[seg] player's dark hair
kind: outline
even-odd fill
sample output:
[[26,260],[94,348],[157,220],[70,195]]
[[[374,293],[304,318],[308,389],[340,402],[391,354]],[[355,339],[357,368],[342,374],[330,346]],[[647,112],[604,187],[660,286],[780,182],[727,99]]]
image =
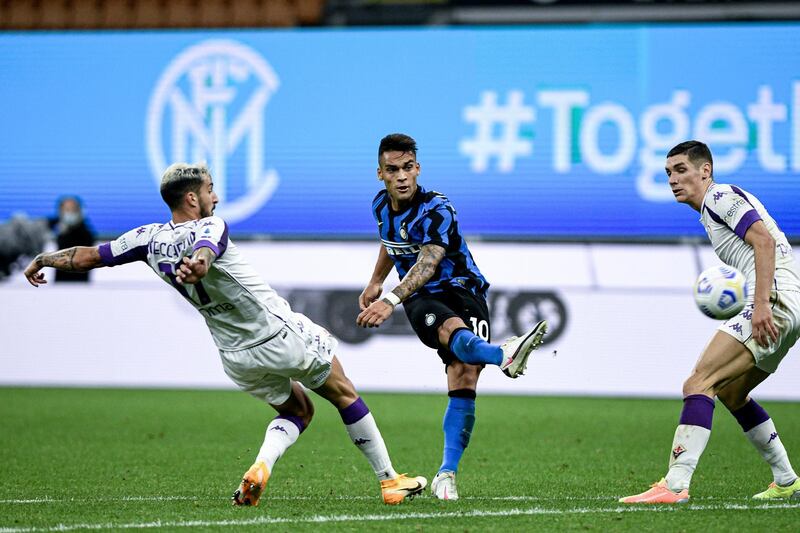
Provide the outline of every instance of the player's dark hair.
[[395,151],[412,153],[416,158],[417,150],[417,145],[415,140],[410,136],[400,133],[395,133],[385,136],[380,142],[378,153],[379,162],[383,153],[391,151]]
[[192,192],[199,194],[204,178],[210,175],[206,165],[190,165],[183,163],[177,163],[170,166],[163,174],[160,189],[161,196],[170,209],[174,209],[179,208],[184,197],[187,192]]
[[672,148],[667,154],[667,158],[677,155],[686,154],[690,162],[696,167],[705,162],[710,163],[712,168],[712,176],[713,174],[713,160],[711,152],[706,144],[695,140],[689,140],[681,143]]

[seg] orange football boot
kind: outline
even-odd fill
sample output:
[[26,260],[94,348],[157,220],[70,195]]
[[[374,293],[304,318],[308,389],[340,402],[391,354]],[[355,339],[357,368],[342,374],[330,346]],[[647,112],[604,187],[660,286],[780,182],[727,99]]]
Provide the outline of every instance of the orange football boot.
[[380,482],[384,504],[394,505],[399,504],[406,498],[411,499],[416,495],[421,493],[427,484],[427,479],[421,476],[408,478],[405,474],[400,474],[397,478],[386,480]]
[[668,488],[664,477],[659,482],[652,484],[650,489],[640,494],[630,496],[619,499],[619,502],[629,504],[664,504],[687,503],[690,497],[687,488],[677,493]]
[[268,481],[270,474],[264,462],[258,461],[252,465],[244,475],[241,483],[233,495],[232,500],[233,505],[257,506]]

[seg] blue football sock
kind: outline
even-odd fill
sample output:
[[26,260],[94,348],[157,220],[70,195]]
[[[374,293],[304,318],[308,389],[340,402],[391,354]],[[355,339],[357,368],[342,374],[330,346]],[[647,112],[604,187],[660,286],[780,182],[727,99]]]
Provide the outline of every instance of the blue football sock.
[[461,458],[469,442],[475,420],[475,398],[451,397],[443,419],[444,443],[443,462],[438,472],[447,471],[456,472]]
[[460,361],[470,364],[487,364],[500,365],[503,360],[503,353],[501,348],[490,344],[467,329],[460,329],[452,334],[449,345],[449,349]]

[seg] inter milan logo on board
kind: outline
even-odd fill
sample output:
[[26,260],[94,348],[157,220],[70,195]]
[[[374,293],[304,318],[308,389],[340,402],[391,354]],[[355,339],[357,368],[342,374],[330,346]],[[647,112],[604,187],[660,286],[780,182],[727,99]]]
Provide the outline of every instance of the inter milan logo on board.
[[273,169],[265,169],[265,130],[264,116],[266,104],[279,85],[278,77],[263,57],[254,50],[238,42],[227,40],[209,40],[186,49],[169,64],[161,76],[151,97],[146,120],[147,150],[151,171],[158,184],[166,167],[175,162],[208,162],[215,184],[214,189],[220,199],[218,215],[232,223],[246,219],[255,213],[270,199],[278,184],[278,173]]

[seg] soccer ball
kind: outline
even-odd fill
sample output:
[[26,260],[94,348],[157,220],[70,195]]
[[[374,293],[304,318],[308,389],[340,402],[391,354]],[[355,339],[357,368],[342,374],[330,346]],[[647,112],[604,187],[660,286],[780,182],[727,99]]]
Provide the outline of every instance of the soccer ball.
[[719,265],[710,268],[701,273],[694,285],[693,293],[696,305],[708,317],[722,320],[730,318],[741,312],[745,305],[748,296],[747,281],[744,275],[736,268],[726,265]]

